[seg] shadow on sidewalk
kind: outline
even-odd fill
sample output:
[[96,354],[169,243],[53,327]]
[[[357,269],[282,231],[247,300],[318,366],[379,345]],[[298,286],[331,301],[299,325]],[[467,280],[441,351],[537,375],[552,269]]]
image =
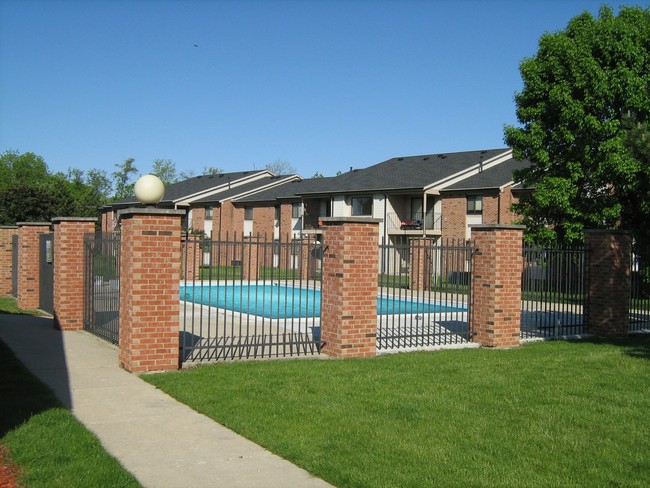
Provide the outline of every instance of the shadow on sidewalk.
[[[63,406],[70,409],[72,405],[66,359],[63,344],[63,334],[53,328],[53,320],[49,318],[20,315],[0,314],[0,438],[9,431],[29,420],[33,416],[52,408]],[[53,389],[43,384],[46,380]]]

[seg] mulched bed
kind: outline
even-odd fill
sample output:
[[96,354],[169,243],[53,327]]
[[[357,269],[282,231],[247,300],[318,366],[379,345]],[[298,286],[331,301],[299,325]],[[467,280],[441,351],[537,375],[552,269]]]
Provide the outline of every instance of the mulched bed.
[[20,468],[10,459],[9,450],[5,445],[0,443],[0,488],[21,488],[18,480],[20,476]]

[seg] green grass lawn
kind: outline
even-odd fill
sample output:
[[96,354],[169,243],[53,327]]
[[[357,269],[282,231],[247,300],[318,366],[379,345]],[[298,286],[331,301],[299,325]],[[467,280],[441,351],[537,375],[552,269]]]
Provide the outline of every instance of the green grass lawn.
[[9,297],[0,297],[0,313],[12,314],[31,315],[44,315],[44,313],[38,310],[26,310],[18,308],[16,301],[16,299]]
[[136,479],[103,449],[97,438],[78,422],[70,411],[62,407],[55,395],[23,366],[4,343],[0,342],[0,368],[2,375],[0,382],[0,442],[9,448],[11,458],[22,470],[21,486],[36,487],[86,488],[91,487],[135,487],[140,486]]
[[546,342],[509,350],[476,349],[393,355],[361,360],[246,362],[213,365],[173,373],[144,376],[146,380],[203,413],[339,487],[504,486],[650,486],[650,335],[612,341]]

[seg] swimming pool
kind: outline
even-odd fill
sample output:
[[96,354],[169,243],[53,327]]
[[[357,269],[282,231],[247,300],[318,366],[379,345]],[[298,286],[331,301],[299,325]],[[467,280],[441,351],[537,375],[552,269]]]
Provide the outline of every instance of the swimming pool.
[[[320,290],[295,287],[274,284],[254,285],[222,284],[206,286],[181,286],[180,297],[186,301],[274,319],[293,318],[320,318],[321,294]],[[377,315],[429,313],[444,313],[464,310],[464,308],[402,298],[379,296],[377,303]]]

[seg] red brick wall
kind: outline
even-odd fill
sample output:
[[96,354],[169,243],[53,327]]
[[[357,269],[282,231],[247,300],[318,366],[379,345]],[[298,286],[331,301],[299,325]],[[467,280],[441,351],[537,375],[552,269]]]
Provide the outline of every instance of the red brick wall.
[[122,367],[133,372],[177,369],[179,365],[179,287],[181,217],[184,211],[143,209],[135,213],[121,214],[122,237],[120,271],[120,329],[119,360]]
[[321,339],[326,342],[322,352],[334,357],[370,357],[376,355],[377,295],[378,256],[377,250],[378,232],[378,223],[370,222],[324,219],[324,239],[328,247],[323,262],[321,324]]
[[472,269],[473,277],[472,295],[473,295],[474,340],[485,347],[511,347],[518,346],[520,342],[521,280],[523,266],[522,249],[523,229],[518,226],[495,226],[490,228],[474,228],[472,232],[473,247],[477,248]]
[[275,206],[258,206],[260,207],[255,207],[253,215],[253,235],[258,235],[265,240],[270,240],[273,238],[273,234],[275,217]]
[[13,255],[12,240],[13,236],[18,234],[18,226],[0,226],[0,296],[11,296],[12,288],[12,259]]
[[620,231],[585,231],[585,241],[590,253],[588,273],[589,277],[585,310],[585,322],[586,328],[589,333],[600,335],[627,335],[629,323],[629,302],[631,283],[630,271],[631,267],[631,248],[632,242],[631,235]]
[[292,203],[282,203],[280,207],[280,235],[282,240],[287,242],[291,240],[292,236]]
[[504,222],[499,222],[500,214],[500,202],[498,194],[484,194],[482,198],[483,200],[483,211],[482,220],[483,224],[493,224],[506,223]]
[[206,209],[202,207],[196,207],[192,209],[192,230],[197,231],[201,231],[201,232],[205,230],[205,217]]
[[40,282],[39,263],[40,265],[39,246],[39,234],[50,233],[50,225],[45,223],[23,224],[19,222],[18,236],[19,234],[18,275],[18,292],[17,303],[20,308],[29,309],[35,309],[39,307],[40,303],[40,292],[39,288]]
[[467,205],[465,195],[446,195],[442,197],[442,236],[444,240],[454,239],[458,241],[464,242],[466,237],[466,217]]
[[95,223],[97,219],[91,218],[80,219],[68,218],[57,218],[52,220],[54,225],[54,288],[53,292],[54,318],[54,326],[62,330],[79,330],[83,328],[84,295],[84,234],[95,232]]
[[115,231],[114,224],[115,224],[114,217],[114,212],[111,210],[102,211],[101,218],[101,229],[102,233],[109,233]]

